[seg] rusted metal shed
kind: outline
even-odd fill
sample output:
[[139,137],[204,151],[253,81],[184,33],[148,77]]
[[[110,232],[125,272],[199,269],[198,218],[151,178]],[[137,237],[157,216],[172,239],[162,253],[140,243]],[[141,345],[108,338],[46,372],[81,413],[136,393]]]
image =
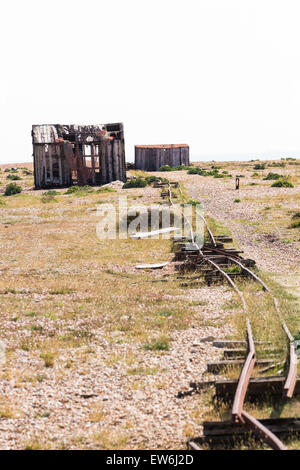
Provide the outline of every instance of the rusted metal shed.
[[168,165],[171,167],[182,165],[189,165],[189,146],[186,144],[170,144],[166,145],[135,145],[135,168],[148,171],[158,171],[161,166]]
[[126,181],[124,133],[122,123],[98,125],[62,125],[58,124],[44,125],[32,125],[32,132],[35,188],[40,188],[69,186],[73,184],[82,185],[100,185],[116,180]]

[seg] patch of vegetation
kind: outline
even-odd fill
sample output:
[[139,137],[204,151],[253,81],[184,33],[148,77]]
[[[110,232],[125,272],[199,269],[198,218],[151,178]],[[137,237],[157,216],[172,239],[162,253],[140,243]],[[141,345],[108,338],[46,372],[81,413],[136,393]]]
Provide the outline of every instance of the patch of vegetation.
[[255,164],[253,168],[255,170],[264,170],[266,167],[264,163],[260,163],[262,164]]
[[150,176],[146,176],[145,179],[148,185],[149,184],[150,184],[154,182],[159,181],[159,178],[153,175],[148,175]]
[[208,171],[203,169],[200,167],[191,167],[187,172],[187,174],[197,174],[203,176],[212,176],[216,178],[226,178],[231,177],[233,176],[226,173],[219,173],[219,169],[218,168],[214,168],[214,169]]
[[103,188],[98,188],[100,189],[96,190],[96,192],[101,193],[108,193],[117,192],[116,190],[110,187],[101,187]]
[[172,171],[178,171],[187,170],[191,167],[182,164],[182,165],[177,166],[173,167],[172,166]]
[[70,294],[74,292],[74,290],[69,288],[60,288],[58,289],[54,289],[49,291],[49,294],[54,295],[63,295]]
[[296,220],[294,220],[296,221],[292,223],[289,228],[300,228],[300,219]]
[[139,177],[137,178],[131,179],[125,183],[124,182],[123,189],[134,188],[142,188],[147,186],[147,181],[143,178]]
[[180,165],[172,167],[171,167],[168,165],[164,165],[159,168],[159,171],[177,171],[188,170],[191,168],[188,166],[184,165]]
[[227,274],[234,273],[240,273],[242,272],[242,268],[238,265],[234,265],[229,267],[223,268],[224,272],[229,273]]
[[237,198],[235,199],[234,200],[235,203],[240,203],[241,201],[241,199]]
[[4,194],[5,196],[9,196],[17,194],[22,192],[22,188],[15,183],[11,183],[7,185]]
[[212,176],[215,178],[224,178],[232,176],[230,175],[221,173],[221,174],[219,173],[217,173]]
[[159,170],[160,171],[172,171],[172,168],[168,165],[164,165],[160,167]]
[[56,191],[54,190],[50,190],[44,193],[43,194],[41,198],[42,203],[45,203],[56,202],[55,195],[60,194]]
[[165,317],[169,317],[173,315],[173,312],[168,310],[164,310],[160,312],[159,315]]
[[68,189],[64,194],[73,194],[84,195],[84,193],[90,193],[94,192],[94,189],[90,186],[88,185],[84,186],[80,186],[74,185],[69,188]]
[[281,179],[283,180],[274,181],[276,182],[272,183],[271,187],[280,187],[289,188],[293,188],[294,186],[291,182]]
[[198,174],[198,167],[193,167],[188,170],[188,174]]
[[7,177],[7,179],[14,180],[21,180],[23,179],[19,176],[14,174],[9,174]]
[[158,371],[158,369],[156,368],[149,368],[137,367],[133,367],[135,368],[127,369],[127,374],[130,375],[155,375]]
[[281,175],[277,173],[275,173],[269,172],[267,176],[262,180],[278,180],[284,177],[282,176],[284,175]]
[[189,204],[193,206],[200,205],[201,203],[200,201],[192,199],[191,199],[186,203]]
[[31,443],[29,443],[25,445],[25,450],[34,451],[38,451],[43,449],[43,444],[38,441],[34,441]]
[[54,365],[54,354],[51,352],[43,352],[45,353],[41,353],[40,358],[44,360],[44,364],[46,368],[52,368]]
[[284,162],[273,162],[269,164],[268,163],[268,167],[284,167],[286,166]]
[[161,337],[157,339],[147,343],[144,345],[144,349],[150,351],[168,351],[170,348],[168,338],[164,337]]

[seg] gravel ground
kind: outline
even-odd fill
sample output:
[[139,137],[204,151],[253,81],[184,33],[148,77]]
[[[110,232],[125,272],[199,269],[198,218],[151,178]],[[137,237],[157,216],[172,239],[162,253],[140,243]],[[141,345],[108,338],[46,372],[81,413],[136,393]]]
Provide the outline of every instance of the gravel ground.
[[[201,201],[204,208],[204,213],[223,222],[230,230],[235,241],[239,243],[240,248],[244,251],[244,257],[255,259],[260,270],[278,274],[298,270],[300,265],[300,250],[295,243],[288,244],[283,241],[282,230],[280,226],[274,228],[271,233],[258,233],[255,225],[250,225],[249,222],[254,224],[265,223],[267,215],[261,211],[267,205],[271,197],[278,196],[282,198],[281,205],[287,210],[295,211],[299,209],[300,192],[299,187],[291,188],[270,188],[270,181],[260,181],[259,185],[251,187],[247,186],[253,179],[249,177],[241,179],[241,188],[238,192],[234,188],[234,178],[228,180],[218,179],[196,175],[188,175],[184,172],[168,172],[168,178],[181,181],[184,185],[190,197]],[[235,198],[240,198],[242,203],[234,203]],[[266,201],[257,203],[255,199]],[[251,198],[250,202],[246,198]]]
[[[4,375],[7,371],[10,377],[0,381],[0,389],[3,404],[8,396],[14,416],[0,419],[0,449],[22,449],[27,447],[56,448],[104,448],[102,447],[161,449],[184,448],[187,437],[187,426],[191,427],[196,434],[202,430],[198,420],[208,410],[202,407],[200,414],[195,396],[180,399],[176,398],[178,392],[187,389],[190,381],[211,380],[208,374],[203,378],[206,368],[206,362],[216,360],[220,357],[221,351],[212,346],[212,339],[225,337],[231,334],[231,325],[199,327],[191,325],[189,329],[172,334],[171,350],[163,353],[141,352],[139,344],[131,345],[122,343],[122,332],[116,331],[114,335],[116,340],[113,345],[105,339],[105,333],[98,329],[94,331],[95,339],[88,347],[94,351],[93,355],[88,355],[84,364],[69,370],[62,370],[66,359],[76,364],[79,351],[68,353],[66,357],[61,356],[54,368],[44,369],[43,376],[33,383],[29,381],[23,382],[17,379],[24,370],[29,369],[31,375],[40,374],[42,360],[28,352],[19,350],[13,364],[9,368],[3,367]],[[208,288],[194,289],[188,292],[183,301],[206,301],[207,305],[194,307],[204,321],[208,320],[212,323],[220,319],[221,306],[231,299],[232,294],[227,288],[220,286],[212,290]],[[118,361],[114,364],[106,365],[112,352],[116,354],[137,354],[141,357],[135,368],[146,368],[154,371],[148,375],[128,375],[129,367]],[[197,413],[197,420],[192,418],[193,413]],[[108,445],[104,439],[108,432]]]
[[[108,331],[107,320],[110,314],[101,316],[92,306],[95,301],[89,281],[101,271],[110,272],[112,283],[118,279],[118,274],[137,275],[135,265],[150,253],[138,251],[131,261],[126,257],[119,264],[108,257],[102,268],[101,251],[104,245],[95,238],[95,198],[113,199],[123,194],[120,183],[112,186],[119,192],[82,198],[64,196],[61,204],[43,205],[40,200],[43,191],[25,190],[21,198],[7,199],[1,213],[4,222],[0,226],[1,242],[3,247],[0,265],[2,276],[0,284],[1,308],[1,337],[7,348],[6,363],[0,367],[0,449],[75,449],[79,448],[100,449],[185,449],[187,438],[200,432],[203,419],[210,406],[195,396],[180,399],[176,397],[179,391],[188,390],[190,381],[212,380],[206,373],[206,363],[218,359],[223,352],[212,346],[212,338],[225,338],[232,334],[232,327],[224,323],[225,315],[224,304],[232,298],[232,292],[226,287],[181,289],[177,299],[179,305],[186,305],[195,313],[187,328],[168,331],[170,349],[165,351],[147,351],[143,349],[144,342],[130,340],[129,336],[114,325]],[[59,342],[53,346],[56,355],[52,366],[46,367],[41,352],[51,350],[51,343],[75,330],[93,333],[82,345],[66,345],[64,350]],[[148,187],[127,191],[131,203],[153,203],[161,200],[159,190]],[[77,290],[60,294],[59,290],[64,287],[66,274],[72,283],[78,278],[82,280]],[[174,276],[174,263],[148,275],[154,278]],[[150,318],[151,295],[149,291],[140,293],[140,303],[146,307],[145,315]],[[59,259],[58,250],[68,250],[69,255]],[[83,305],[83,314],[76,317],[73,311]],[[171,260],[172,254],[161,251],[166,260]],[[152,255],[154,262],[157,248],[151,245]],[[122,299],[116,296],[116,311]],[[58,290],[55,295],[49,293],[50,288]],[[158,331],[150,331],[151,335],[158,336]],[[162,300],[168,304],[167,293]],[[83,244],[87,248],[82,255]],[[39,285],[35,286],[35,275]],[[28,204],[26,197],[33,203]]]

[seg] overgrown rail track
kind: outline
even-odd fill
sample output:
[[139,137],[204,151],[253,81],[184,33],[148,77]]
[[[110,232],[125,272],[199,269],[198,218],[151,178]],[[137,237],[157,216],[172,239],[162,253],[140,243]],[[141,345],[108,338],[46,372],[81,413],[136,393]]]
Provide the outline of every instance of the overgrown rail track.
[[[244,409],[244,403],[253,370],[257,360],[254,339],[247,305],[243,294],[238,288],[231,275],[225,271],[224,265],[235,265],[240,268],[237,274],[248,276],[261,285],[264,292],[271,296],[278,319],[289,343],[288,354],[288,371],[283,388],[283,395],[287,398],[292,398],[294,393],[297,379],[297,357],[293,337],[280,312],[278,301],[269,288],[249,267],[256,263],[251,260],[245,260],[239,256],[239,250],[225,250],[220,238],[214,237],[204,216],[196,208],[196,213],[202,220],[206,228],[211,243],[201,246],[196,243],[192,225],[189,220],[185,218],[190,231],[190,242],[192,246],[192,250],[186,250],[183,243],[177,255],[181,260],[185,260],[184,267],[195,268],[203,271],[209,284],[216,277],[223,277],[235,291],[239,297],[242,305],[245,318],[248,350],[238,381],[233,400],[231,415],[232,424],[250,429],[255,436],[276,450],[286,450],[285,446],[269,427],[249,414]],[[175,211],[180,211],[184,218],[184,212],[174,203],[171,186],[173,184],[178,188],[180,196],[183,201],[184,197],[180,183],[167,182],[160,182],[159,186],[168,188],[161,194],[168,199],[170,204]],[[195,439],[190,439],[187,444],[191,449],[201,450],[200,446]]]

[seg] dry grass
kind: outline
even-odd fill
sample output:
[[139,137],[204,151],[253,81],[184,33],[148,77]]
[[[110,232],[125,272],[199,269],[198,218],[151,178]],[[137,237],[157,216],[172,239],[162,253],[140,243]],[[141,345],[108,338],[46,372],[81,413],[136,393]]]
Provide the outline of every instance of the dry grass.
[[[28,388],[28,393],[41,390],[49,384],[66,383],[75,376],[85,378],[89,375],[90,360],[98,355],[102,365],[110,368],[112,374],[120,371],[128,380],[128,391],[145,391],[154,377],[156,389],[166,390],[169,385],[159,364],[149,365],[143,355],[161,359],[173,346],[173,335],[192,327],[214,328],[230,322],[233,337],[240,339],[245,336],[245,322],[237,299],[225,302],[218,318],[203,317],[200,311],[210,305],[206,298],[194,300],[189,299],[190,290],[182,287],[172,271],[166,277],[160,272],[137,272],[133,267],[138,263],[172,260],[171,242],[167,240],[99,240],[96,235],[97,205],[106,202],[115,204],[120,192],[91,193],[64,195],[65,190],[58,190],[55,200],[43,197],[44,191],[30,191],[34,179],[20,172],[23,193],[9,197],[0,196],[0,228],[2,247],[0,265],[0,311],[1,315],[0,338],[5,340],[7,348],[6,366],[0,372],[2,380],[14,381],[15,389]],[[286,227],[298,202],[299,166],[288,165],[281,172],[289,172],[296,187],[290,191],[273,188],[262,177],[252,178],[254,163],[219,164],[234,175],[243,173],[247,176],[241,180],[241,191],[254,191],[256,187],[247,186],[252,180],[273,193],[258,197],[249,194],[241,196],[241,206],[246,202],[258,208],[262,215],[259,225],[253,227],[258,233],[272,231],[276,225],[281,231],[282,239],[295,241],[300,234]],[[31,449],[50,448],[80,448],[93,447],[107,449],[133,448],[131,423],[113,426],[101,425],[106,418],[105,407],[98,403],[93,403],[81,408],[86,415],[86,421],[101,427],[86,437],[73,433],[60,435],[55,442],[43,436],[30,435],[18,443],[19,447]],[[240,286],[245,293],[256,339],[270,340],[284,351],[284,336],[269,299],[252,283]],[[283,314],[293,333],[298,332],[299,303],[266,272],[264,278],[278,296]],[[192,424],[187,422],[183,434],[192,436],[205,416],[213,416],[214,410],[209,393],[197,397],[191,411]],[[160,201],[159,192],[148,187],[144,189],[120,190],[133,202],[137,200],[148,203]],[[230,234],[230,222],[209,218],[210,227],[215,234]],[[5,403],[0,409],[0,416],[3,420],[18,419],[19,412],[13,403]],[[184,171],[164,173],[160,175],[186,183],[188,176]],[[298,413],[298,402],[292,401],[284,413]],[[5,186],[7,173],[2,170],[0,192]],[[217,180],[225,189],[233,182]],[[49,413],[48,421],[56,420],[55,414]],[[185,199],[189,197],[186,184],[184,190]],[[37,409],[37,417],[46,411]],[[272,170],[268,168],[260,173],[265,174]],[[222,417],[229,410],[220,411]],[[267,408],[258,412],[269,413]],[[238,246],[238,241],[234,240],[233,246]],[[249,223],[245,218],[241,224]],[[206,194],[207,201],[212,197]],[[205,179],[199,176],[199,182]]]

